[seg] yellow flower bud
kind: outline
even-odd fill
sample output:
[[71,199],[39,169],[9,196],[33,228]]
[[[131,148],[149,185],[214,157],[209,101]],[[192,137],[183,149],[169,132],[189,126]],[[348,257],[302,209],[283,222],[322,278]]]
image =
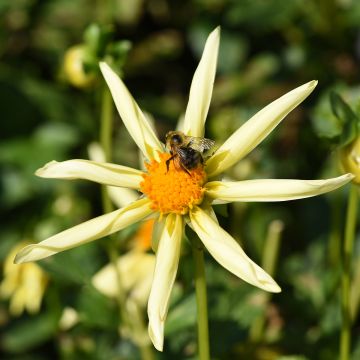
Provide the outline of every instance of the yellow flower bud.
[[354,141],[340,150],[340,158],[341,164],[345,172],[349,172],[356,176],[351,180],[357,184],[360,184],[360,137],[357,137]]
[[86,88],[91,87],[94,83],[96,79],[95,74],[85,72],[84,66],[85,52],[85,47],[82,45],[75,45],[67,50],[64,57],[63,69],[66,77],[69,82],[74,86],[80,88]]

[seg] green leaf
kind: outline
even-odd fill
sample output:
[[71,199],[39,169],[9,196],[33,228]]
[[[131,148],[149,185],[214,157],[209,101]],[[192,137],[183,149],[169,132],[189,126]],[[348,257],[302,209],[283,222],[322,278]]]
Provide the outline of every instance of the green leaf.
[[62,283],[78,284],[81,285],[91,283],[91,278],[100,266],[98,254],[98,246],[95,244],[86,244],[88,245],[77,247],[77,248],[62,252],[38,262],[57,282]]
[[118,313],[116,310],[115,303],[97,291],[97,290],[90,286],[84,286],[80,294],[78,306],[77,308],[79,312],[81,321],[86,325],[90,327],[97,327],[107,329],[113,329],[115,332],[118,324],[119,324]]
[[330,101],[332,110],[334,114],[340,122],[342,126],[342,131],[340,135],[339,142],[339,146],[345,146],[352,142],[356,138],[358,131],[358,124],[359,120],[348,104],[346,103],[340,95],[333,91],[330,94]]
[[105,49],[110,41],[113,35],[113,30],[111,26],[101,26],[97,24],[93,23],[85,30],[84,35],[84,40],[90,53],[96,56],[102,57],[104,53]]
[[188,296],[172,307],[171,308],[167,318],[165,331],[167,336],[171,336],[172,334],[176,334],[188,327],[195,326],[196,322],[196,309],[195,294],[193,293]]
[[49,312],[33,318],[26,318],[22,321],[10,327],[2,337],[2,348],[6,351],[13,353],[21,353],[29,350],[51,339],[55,334],[58,328],[59,314],[56,312]]

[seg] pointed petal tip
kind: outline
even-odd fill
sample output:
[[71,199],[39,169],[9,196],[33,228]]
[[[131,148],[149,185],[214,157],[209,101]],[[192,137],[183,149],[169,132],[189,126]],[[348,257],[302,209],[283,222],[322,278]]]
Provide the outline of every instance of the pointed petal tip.
[[22,262],[18,255],[19,254],[17,254],[14,259],[13,262],[13,264],[21,264]]
[[220,25],[218,26],[210,33],[209,37],[211,36],[215,36],[219,37],[221,32],[221,27]]
[[50,168],[58,163],[58,162],[54,160],[47,163],[42,167],[36,170],[34,174],[39,177],[47,177],[46,174],[46,173]]
[[164,339],[160,332],[155,330],[151,325],[152,321],[150,319],[148,327],[148,333],[151,340],[154,346],[158,351],[162,352],[163,350],[163,345]]
[[100,63],[99,61],[99,66],[101,71],[103,72],[110,68],[109,66],[105,61],[101,61]]
[[217,48],[216,52],[218,49],[220,41],[221,28],[222,27],[218,26],[208,35],[208,37],[206,42],[207,44],[212,43],[214,47],[215,45]]
[[20,264],[31,261],[32,260],[28,260],[29,248],[33,247],[31,246],[33,245],[28,245],[21,249],[16,255],[14,259],[14,264]]
[[350,173],[345,173],[347,174],[343,175],[344,178],[349,181],[353,179],[355,176],[354,174]]
[[340,187],[340,186],[344,185],[352,180],[355,176],[355,175],[351,173],[347,173],[345,174],[344,174],[335,178],[329,179],[327,180],[329,181],[333,180],[335,184],[337,184],[336,188]]
[[318,83],[318,81],[316,80],[312,80],[294,89],[295,91],[297,90],[301,92],[304,92],[309,94],[314,90]]
[[280,293],[282,291],[278,284],[275,281],[274,283],[268,284],[267,285],[265,290],[272,293]]
[[113,70],[109,64],[104,61],[100,61],[102,62],[99,62],[99,67],[102,74],[105,79],[110,76],[116,74],[114,75],[118,76],[114,70]]
[[314,89],[317,85],[318,84],[318,80],[313,80],[307,83],[307,84],[309,87],[310,88]]

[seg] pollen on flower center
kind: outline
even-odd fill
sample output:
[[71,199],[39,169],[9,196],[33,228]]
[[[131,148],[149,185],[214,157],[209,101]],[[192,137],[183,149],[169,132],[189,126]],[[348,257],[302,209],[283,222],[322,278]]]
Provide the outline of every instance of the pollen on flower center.
[[206,179],[206,174],[202,165],[190,170],[188,174],[184,169],[175,167],[174,161],[169,161],[169,168],[167,171],[166,161],[172,156],[167,153],[159,153],[160,161],[153,160],[149,163],[145,163],[148,173],[142,175],[144,179],[140,185],[140,189],[152,202],[151,208],[164,214],[169,213],[186,214],[193,206],[201,203],[203,198],[204,190],[203,185]]

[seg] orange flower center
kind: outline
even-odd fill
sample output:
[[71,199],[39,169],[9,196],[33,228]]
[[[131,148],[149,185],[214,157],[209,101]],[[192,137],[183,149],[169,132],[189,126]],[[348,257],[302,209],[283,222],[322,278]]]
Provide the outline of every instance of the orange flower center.
[[145,163],[148,173],[142,175],[144,179],[140,185],[140,189],[152,202],[151,208],[164,214],[169,213],[186,214],[193,206],[201,203],[205,189],[202,187],[206,180],[206,174],[201,164],[188,172],[181,168],[177,168],[172,160],[169,163],[169,169],[167,169],[166,162],[171,156],[169,153],[159,153],[160,161],[153,160],[149,163]]

